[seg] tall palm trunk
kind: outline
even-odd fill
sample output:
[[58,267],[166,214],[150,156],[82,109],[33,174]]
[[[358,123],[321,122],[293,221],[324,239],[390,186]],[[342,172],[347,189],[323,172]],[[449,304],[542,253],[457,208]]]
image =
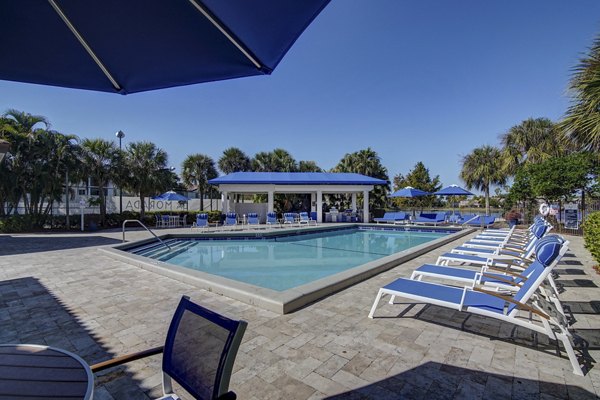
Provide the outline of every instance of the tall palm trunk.
[[104,186],[101,186],[100,189],[99,193],[100,205],[100,217],[101,223],[103,227],[105,226],[106,212],[106,198],[104,190]]
[[145,217],[145,204],[144,199],[145,201],[145,196],[141,194],[140,195],[140,219],[143,223],[143,221]]
[[489,200],[490,196],[489,191],[489,184],[485,189],[485,202],[486,216],[489,216],[490,214],[490,204]]

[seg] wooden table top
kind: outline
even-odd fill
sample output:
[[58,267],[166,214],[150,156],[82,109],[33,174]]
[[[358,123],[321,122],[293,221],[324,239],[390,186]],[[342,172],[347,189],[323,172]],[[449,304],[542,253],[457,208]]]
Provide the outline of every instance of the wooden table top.
[[0,400],[21,398],[32,399],[91,399],[93,395],[93,376],[89,367],[81,358],[76,355],[60,349],[45,346],[12,344],[10,345],[0,345]]

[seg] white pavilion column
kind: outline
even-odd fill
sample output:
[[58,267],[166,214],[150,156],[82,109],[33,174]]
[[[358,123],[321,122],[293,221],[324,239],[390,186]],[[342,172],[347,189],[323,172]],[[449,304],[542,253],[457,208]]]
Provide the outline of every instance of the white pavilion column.
[[318,190],[316,193],[316,205],[317,219],[317,223],[323,223],[322,219],[323,199],[323,195],[322,191]]
[[229,212],[229,206],[227,198],[228,194],[228,193],[224,191],[224,192],[221,193],[221,208],[223,213],[225,213]]
[[354,192],[352,193],[351,194],[351,207],[353,212],[357,212],[357,194],[358,193]]
[[272,190],[268,192],[268,212],[273,212],[274,210],[274,190],[273,192]]
[[235,212],[236,208],[235,207],[235,202],[234,197],[236,196],[232,193],[233,194],[230,194],[228,199],[227,200],[228,207],[228,212]]
[[311,212],[317,211],[316,210],[316,200],[317,194],[314,192],[312,192],[311,195]]
[[370,191],[367,190],[363,191],[363,222],[368,224],[369,220],[369,192]]

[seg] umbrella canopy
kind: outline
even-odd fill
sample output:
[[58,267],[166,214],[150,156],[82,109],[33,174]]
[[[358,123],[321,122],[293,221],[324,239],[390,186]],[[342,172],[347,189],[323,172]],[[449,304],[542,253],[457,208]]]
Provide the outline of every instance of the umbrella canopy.
[[410,186],[408,186],[395,192],[390,195],[390,197],[403,197],[408,198],[419,197],[428,195],[432,194],[422,190],[414,188]]
[[453,184],[434,193],[432,194],[437,195],[456,196],[469,195],[473,195],[473,193],[472,193],[467,190],[462,188],[457,185]]
[[0,47],[7,56],[0,58],[0,79],[126,94],[162,88],[255,75],[270,74],[299,36],[329,2],[329,0],[199,0],[177,1],[153,0],[138,1],[130,0],[56,0],[40,1],[6,0],[0,2]]
[[152,197],[153,200],[174,201],[188,201],[188,198],[173,191],[168,191],[160,195]]

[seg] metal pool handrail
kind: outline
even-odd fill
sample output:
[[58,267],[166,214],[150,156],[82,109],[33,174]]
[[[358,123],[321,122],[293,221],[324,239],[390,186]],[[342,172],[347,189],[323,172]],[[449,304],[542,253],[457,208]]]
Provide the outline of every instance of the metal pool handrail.
[[134,219],[128,219],[123,222],[122,229],[122,241],[125,242],[125,227],[128,222],[136,222],[140,225],[155,237],[160,243],[164,245],[171,251],[171,247],[161,239],[151,230],[143,224],[140,220]]

